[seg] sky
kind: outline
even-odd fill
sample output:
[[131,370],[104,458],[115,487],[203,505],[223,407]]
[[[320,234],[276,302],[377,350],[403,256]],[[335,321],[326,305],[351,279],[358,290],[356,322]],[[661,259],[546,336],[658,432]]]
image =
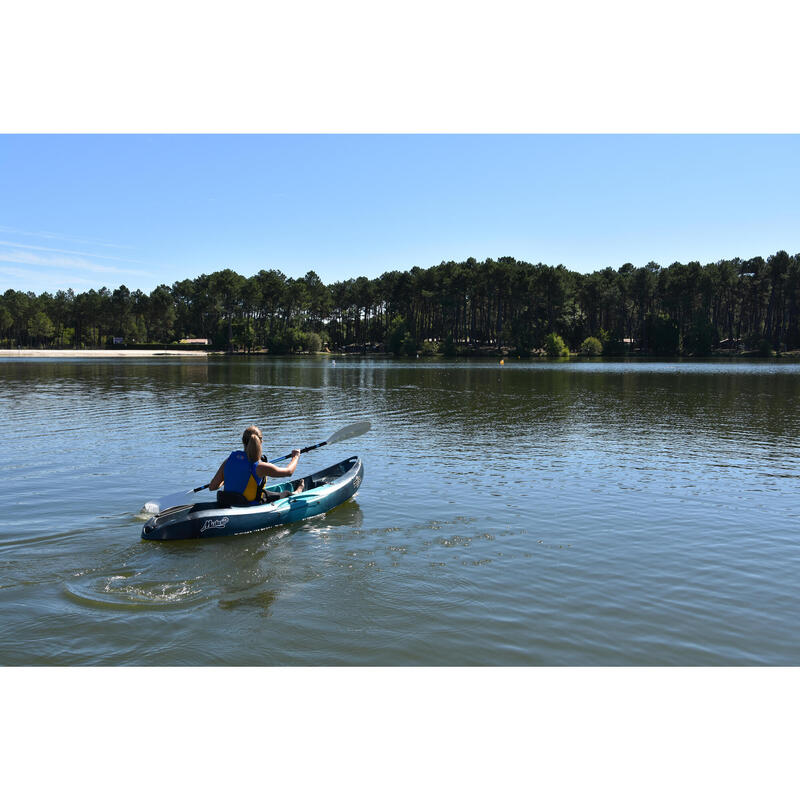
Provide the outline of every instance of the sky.
[[636,265],[768,256],[780,249],[800,252],[800,135],[575,135],[519,134],[286,135],[0,134],[0,293],[8,288],[36,292],[121,286],[144,290],[228,267],[248,277],[262,269],[277,269],[294,278],[314,269],[325,283],[456,260],[510,257],[586,272],[630,262]]

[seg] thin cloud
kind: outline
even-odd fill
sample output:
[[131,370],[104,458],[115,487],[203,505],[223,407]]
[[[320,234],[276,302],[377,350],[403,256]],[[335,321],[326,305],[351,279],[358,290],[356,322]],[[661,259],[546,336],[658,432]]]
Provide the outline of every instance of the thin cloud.
[[[0,267],[0,274],[18,278],[25,278],[29,279],[33,276],[31,270],[18,269],[6,267]],[[36,279],[41,279],[40,275],[36,273]]]
[[4,267],[0,267],[0,276],[2,276],[4,285],[0,289],[0,295],[6,289],[15,287],[21,291],[52,292],[64,289],[96,286],[97,281],[84,277],[70,276],[68,280],[61,274],[45,272],[38,269],[34,271]]
[[20,248],[24,250],[33,250],[60,253],[71,255],[86,256],[91,258],[95,258],[141,264],[146,263],[139,260],[119,257],[115,256],[56,248],[46,247],[39,245],[30,245],[23,243],[0,240],[0,245],[4,246]]
[[90,244],[96,246],[120,249],[130,249],[131,245],[123,245],[106,242],[97,239],[73,237],[51,232],[33,232],[21,230],[5,226],[0,226],[0,232],[45,239],[51,239],[82,244]]
[[38,266],[59,269],[77,269],[95,273],[112,274],[151,275],[152,273],[146,271],[99,264],[87,260],[83,258],[65,257],[60,255],[50,256],[33,253],[23,250],[11,250],[6,252],[0,251],[0,262],[22,265]]

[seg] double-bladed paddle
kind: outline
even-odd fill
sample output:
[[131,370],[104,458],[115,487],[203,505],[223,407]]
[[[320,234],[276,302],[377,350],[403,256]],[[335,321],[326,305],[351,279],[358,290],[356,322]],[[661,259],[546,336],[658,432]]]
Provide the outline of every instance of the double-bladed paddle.
[[[324,441],[301,449],[301,454],[323,446],[359,436],[370,430],[372,424],[368,421],[364,421],[355,423],[342,427]],[[271,461],[275,464],[293,457],[291,453]],[[263,455],[262,459],[267,460]]]
[[[144,504],[142,511],[146,513],[156,514],[165,509],[192,503],[191,496],[207,488],[209,484],[205,484],[196,488],[182,492],[178,492]],[[324,446],[359,436],[370,430],[372,424],[368,421],[363,421],[344,426],[335,432],[325,440],[316,444],[300,449],[301,454]],[[291,453],[270,462],[277,463],[293,457]],[[264,455],[261,460],[267,460]]]

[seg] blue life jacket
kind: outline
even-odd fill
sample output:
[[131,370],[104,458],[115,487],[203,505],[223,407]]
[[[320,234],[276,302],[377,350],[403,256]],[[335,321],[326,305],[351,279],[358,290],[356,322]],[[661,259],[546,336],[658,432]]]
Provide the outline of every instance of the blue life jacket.
[[259,479],[256,470],[257,462],[250,462],[244,450],[239,450],[231,453],[226,461],[224,469],[224,486],[226,491],[239,493],[251,504],[258,504],[260,489],[265,482],[265,478]]

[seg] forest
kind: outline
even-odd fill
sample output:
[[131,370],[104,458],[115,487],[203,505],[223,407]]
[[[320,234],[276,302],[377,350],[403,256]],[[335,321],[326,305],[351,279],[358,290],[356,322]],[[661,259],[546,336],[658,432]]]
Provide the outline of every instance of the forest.
[[400,355],[465,355],[483,353],[618,355],[633,353],[660,355],[708,355],[717,350],[770,352],[800,349],[800,256],[781,250],[770,256],[702,263],[609,267],[588,273],[511,258],[443,262],[435,267],[388,271],[373,279],[361,277],[325,284],[313,270],[295,279],[275,269],[264,269],[248,278],[229,268],[155,288],[150,294],[126,288],[36,293],[7,289],[0,297],[0,348],[85,348],[163,346],[189,339],[209,339],[209,349],[236,352],[258,351],[279,354],[315,351],[390,352]]

